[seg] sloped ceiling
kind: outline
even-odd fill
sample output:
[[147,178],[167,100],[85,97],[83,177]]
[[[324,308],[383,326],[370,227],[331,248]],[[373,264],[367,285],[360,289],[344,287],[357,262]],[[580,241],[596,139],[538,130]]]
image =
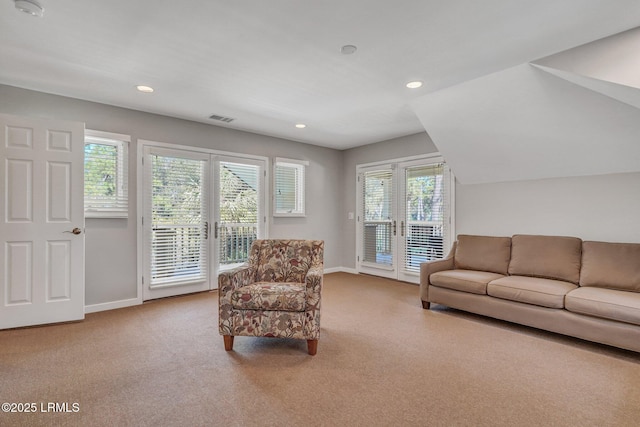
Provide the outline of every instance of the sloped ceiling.
[[413,101],[412,105],[418,117],[440,151],[444,155],[460,182],[466,184],[631,172],[640,171],[640,27],[528,63],[523,64],[429,94]]

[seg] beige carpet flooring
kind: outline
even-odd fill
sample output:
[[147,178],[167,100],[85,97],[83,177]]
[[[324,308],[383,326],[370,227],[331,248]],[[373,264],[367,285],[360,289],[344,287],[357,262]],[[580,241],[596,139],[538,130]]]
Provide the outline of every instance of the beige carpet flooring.
[[[42,327],[0,331],[0,402],[36,403],[37,413],[0,413],[0,425],[159,426],[640,426],[640,354],[624,351],[439,307],[428,311],[421,308],[417,286],[373,277],[338,273],[326,275],[323,295],[322,330],[316,357],[306,354],[306,341],[237,337],[233,352],[225,352],[217,328],[217,294],[213,292],[160,300],[139,306],[88,315],[83,322]],[[67,413],[41,412],[50,403],[68,403],[71,412],[77,402],[79,411]]]

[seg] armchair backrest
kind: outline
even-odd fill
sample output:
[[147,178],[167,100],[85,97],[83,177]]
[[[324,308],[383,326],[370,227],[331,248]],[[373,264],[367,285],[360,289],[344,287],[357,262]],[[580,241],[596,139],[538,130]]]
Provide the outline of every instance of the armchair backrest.
[[324,242],[320,240],[261,239],[253,241],[248,263],[256,269],[256,282],[287,282],[304,283],[308,270],[312,267],[322,267]]

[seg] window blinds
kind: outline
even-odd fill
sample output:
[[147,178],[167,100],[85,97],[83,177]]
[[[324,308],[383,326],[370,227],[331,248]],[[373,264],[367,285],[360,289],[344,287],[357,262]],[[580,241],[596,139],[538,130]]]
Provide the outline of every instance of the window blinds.
[[151,158],[152,185],[150,186],[151,230],[151,286],[203,280],[207,279],[207,247],[206,240],[208,236],[206,193],[208,189],[206,177],[206,169],[207,161],[157,155],[152,153]]
[[124,217],[128,216],[128,167],[127,152],[128,144],[124,141],[120,141],[94,137],[85,137],[84,177],[85,184],[84,197],[84,208],[87,216]]
[[226,265],[229,269],[235,264],[243,263],[248,259],[249,251],[252,243],[257,238],[258,226],[258,188],[260,168],[254,165],[226,162],[220,162],[219,172],[220,222],[218,226],[219,234],[219,263],[223,269]]
[[304,181],[304,163],[290,163],[278,160],[275,164],[275,214],[304,215],[305,202],[304,195],[305,182]]
[[420,263],[427,261],[444,257],[444,249],[446,245],[445,236],[447,236],[448,218],[446,214],[448,205],[445,172],[445,164],[425,165],[407,168],[405,173],[406,179],[406,215],[404,219],[406,226],[406,236],[404,240],[405,248],[402,266],[406,272],[419,273]]
[[388,266],[393,266],[393,205],[394,201],[393,170],[366,171],[362,176],[363,196],[363,223],[364,227],[363,240],[363,261]]

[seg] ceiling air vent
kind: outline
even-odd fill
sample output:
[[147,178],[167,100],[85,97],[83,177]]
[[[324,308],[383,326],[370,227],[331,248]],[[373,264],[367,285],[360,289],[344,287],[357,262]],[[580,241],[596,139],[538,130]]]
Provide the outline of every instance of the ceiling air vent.
[[227,123],[229,123],[235,120],[234,118],[226,117],[214,114],[209,117],[210,119],[220,121]]

